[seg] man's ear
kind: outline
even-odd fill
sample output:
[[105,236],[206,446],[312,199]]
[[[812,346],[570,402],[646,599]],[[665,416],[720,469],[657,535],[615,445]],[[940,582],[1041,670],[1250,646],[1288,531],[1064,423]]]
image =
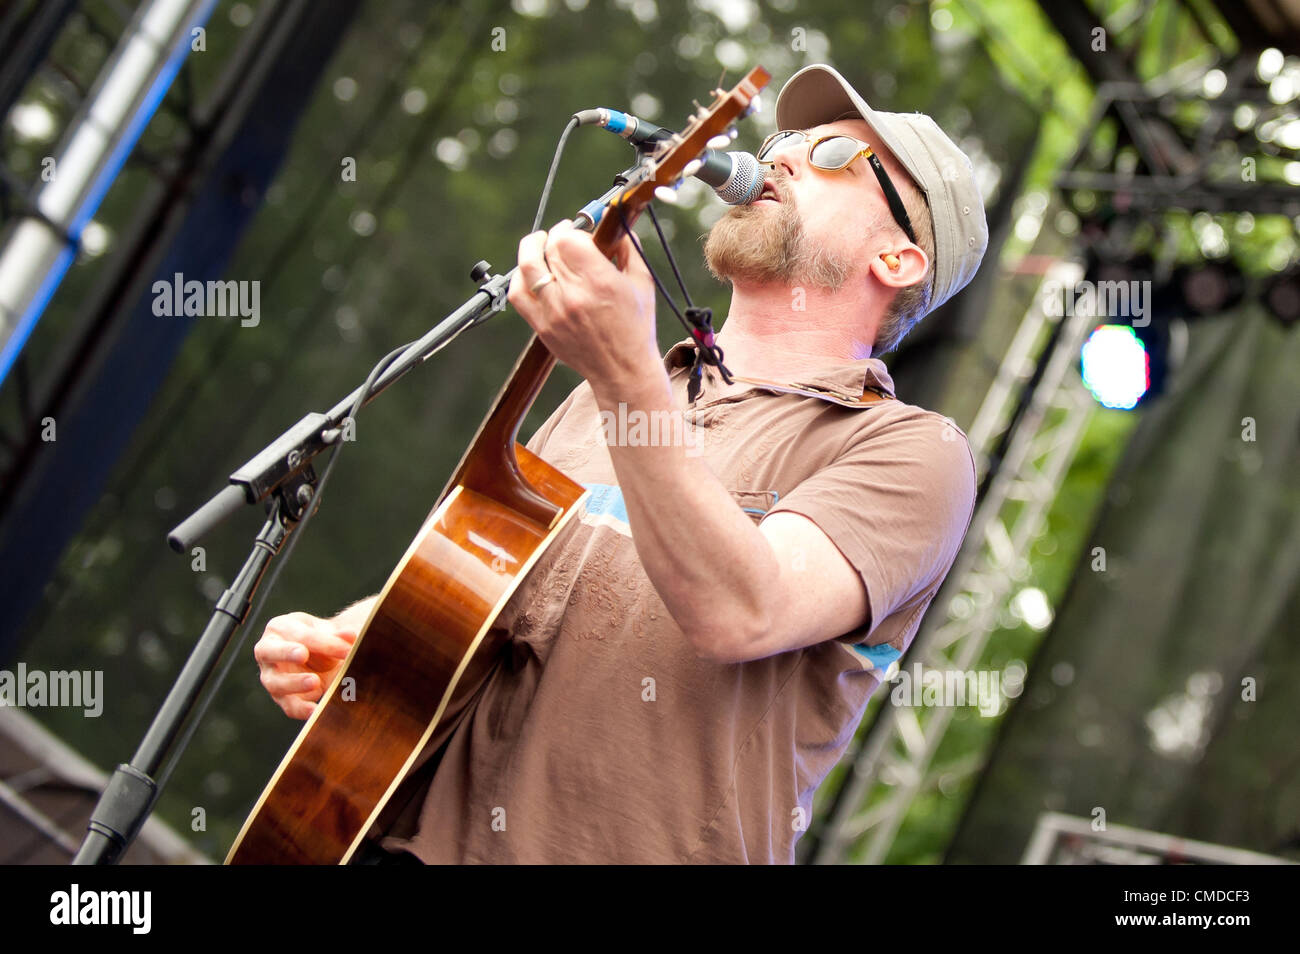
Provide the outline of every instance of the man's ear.
[[885,286],[899,289],[913,285],[923,280],[928,270],[929,262],[926,254],[918,245],[906,243],[898,248],[882,250],[872,260],[869,267],[873,275]]

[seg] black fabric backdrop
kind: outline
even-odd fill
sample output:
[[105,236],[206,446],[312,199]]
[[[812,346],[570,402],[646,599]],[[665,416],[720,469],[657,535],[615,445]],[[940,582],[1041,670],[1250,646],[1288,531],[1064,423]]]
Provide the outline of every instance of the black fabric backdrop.
[[[1300,632],[1300,337],[1254,307],[1191,326],[1186,359],[1167,393],[1144,410],[1050,633],[1033,661],[1025,691],[1008,716],[947,857],[955,863],[1014,863],[1020,859],[1040,812],[1052,809],[1091,818],[1100,807],[1108,822],[1300,859],[1300,748],[1296,741]],[[1097,569],[1096,547],[1104,548],[1105,570]]]

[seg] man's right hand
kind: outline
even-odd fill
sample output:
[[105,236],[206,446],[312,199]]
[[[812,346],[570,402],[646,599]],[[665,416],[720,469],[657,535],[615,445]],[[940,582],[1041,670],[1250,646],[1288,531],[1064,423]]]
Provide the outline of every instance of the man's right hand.
[[319,618],[304,612],[296,612],[276,617],[269,621],[263,635],[254,648],[254,655],[259,665],[261,682],[277,705],[291,718],[307,720],[326,690],[336,678],[367,616],[371,600],[353,606],[331,619]]

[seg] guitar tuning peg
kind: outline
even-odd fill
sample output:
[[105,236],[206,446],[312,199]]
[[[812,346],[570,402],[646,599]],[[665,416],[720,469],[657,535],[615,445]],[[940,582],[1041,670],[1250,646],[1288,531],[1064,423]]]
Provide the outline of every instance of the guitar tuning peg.
[[742,114],[742,118],[762,112],[762,102],[759,94],[755,94]]
[[724,133],[713,137],[706,143],[707,148],[716,150],[728,147],[731,143],[731,137]]
[[703,160],[698,158],[693,160],[684,167],[682,171],[683,177],[693,176],[703,165]]
[[667,186],[659,186],[653,191],[656,198],[665,203],[674,205],[678,203],[678,194],[675,188]]
[[734,142],[738,136],[738,131],[733,125],[729,131],[728,135],[730,140]]

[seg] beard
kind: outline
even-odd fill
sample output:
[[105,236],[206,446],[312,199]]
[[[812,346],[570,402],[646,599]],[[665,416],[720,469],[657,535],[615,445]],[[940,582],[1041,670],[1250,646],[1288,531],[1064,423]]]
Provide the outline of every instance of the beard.
[[776,206],[745,205],[733,207],[712,227],[707,237],[704,250],[707,267],[716,278],[723,282],[775,283],[787,286],[808,285],[833,291],[841,288],[852,272],[853,262],[848,256],[813,244],[804,229],[788,185],[782,178],[770,178],[781,199]]

